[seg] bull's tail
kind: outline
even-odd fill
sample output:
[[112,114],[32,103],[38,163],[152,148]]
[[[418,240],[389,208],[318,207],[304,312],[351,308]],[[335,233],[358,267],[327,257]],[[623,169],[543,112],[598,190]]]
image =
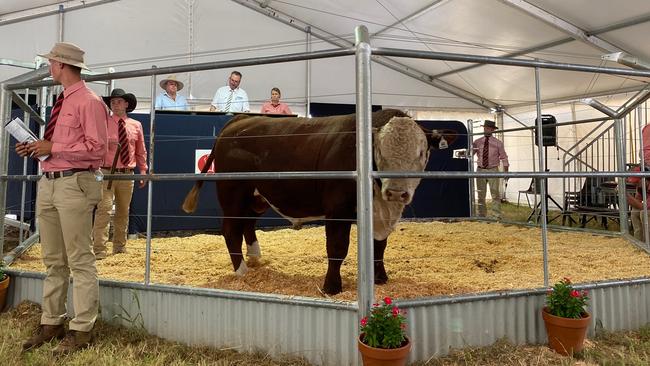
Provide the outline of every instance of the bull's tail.
[[189,214],[194,212],[196,208],[200,189],[201,189],[203,181],[197,181],[191,190],[186,196],[182,206],[183,211]]
[[[190,192],[186,196],[182,206],[183,211],[187,213],[193,213],[196,209],[197,204],[200,191],[202,187],[204,181],[198,180],[194,185]],[[215,152],[217,144],[217,140],[216,139],[210,154],[207,159],[204,166],[201,171],[203,174],[207,172],[211,166],[214,160]]]

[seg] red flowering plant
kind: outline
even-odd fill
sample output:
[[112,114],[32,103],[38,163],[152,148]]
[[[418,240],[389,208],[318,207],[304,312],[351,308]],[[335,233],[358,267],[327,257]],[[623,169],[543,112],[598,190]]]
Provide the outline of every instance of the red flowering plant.
[[384,297],[382,304],[374,303],[369,316],[363,318],[360,323],[360,331],[363,333],[362,342],[371,347],[389,349],[402,347],[406,340],[405,332],[406,328],[406,324],[405,311],[400,309],[394,305],[390,297]]
[[546,306],[548,313],[555,316],[567,318],[574,318],[578,319],[583,317],[586,312],[585,307],[587,306],[588,294],[586,290],[579,291],[574,289],[569,278],[565,278],[555,284],[551,290],[547,293],[546,302]]

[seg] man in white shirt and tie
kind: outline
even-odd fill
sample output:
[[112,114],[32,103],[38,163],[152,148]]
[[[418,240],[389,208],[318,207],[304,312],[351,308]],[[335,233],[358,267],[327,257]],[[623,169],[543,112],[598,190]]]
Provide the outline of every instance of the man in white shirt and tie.
[[244,90],[239,87],[241,82],[242,74],[237,71],[232,71],[228,80],[228,85],[222,87],[217,90],[211,103],[210,111],[231,112],[250,112],[248,95]]

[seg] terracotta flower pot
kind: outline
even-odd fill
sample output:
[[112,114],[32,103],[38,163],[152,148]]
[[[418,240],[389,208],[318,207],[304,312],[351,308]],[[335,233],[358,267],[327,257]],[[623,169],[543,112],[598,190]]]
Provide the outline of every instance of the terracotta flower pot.
[[547,307],[542,310],[542,315],[545,325],[547,333],[549,347],[555,351],[563,355],[570,355],[579,352],[583,349],[584,342],[587,330],[591,320],[590,314],[586,312],[584,317],[578,319],[559,317],[552,315],[547,312]]
[[362,342],[363,333],[358,337],[358,347],[362,356],[363,366],[405,366],[410,352],[411,346],[410,338],[406,337],[406,344],[400,348],[390,349],[377,348],[371,347]]
[[10,282],[10,277],[6,276],[4,280],[0,281],[0,312],[4,309],[6,302],[6,296],[8,291],[8,287]]

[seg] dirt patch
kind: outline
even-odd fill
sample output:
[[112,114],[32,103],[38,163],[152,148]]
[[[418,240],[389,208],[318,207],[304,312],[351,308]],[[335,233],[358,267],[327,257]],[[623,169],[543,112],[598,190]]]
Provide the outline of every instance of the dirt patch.
[[[396,231],[390,236],[385,258],[385,265],[390,279],[386,285],[376,286],[377,297],[390,296],[397,298],[408,298],[543,287],[543,261],[540,229],[479,222],[427,222],[423,223],[405,222],[399,224]],[[284,229],[258,232],[263,257],[257,265],[249,261],[250,271],[243,277],[236,277],[222,236],[201,234],[187,237],[156,238],[152,240],[151,269],[151,281],[156,283],[313,297],[323,297],[321,289],[327,267],[324,227],[308,227],[300,230]],[[550,278],[552,282],[568,276],[576,283],[650,276],[650,256],[622,238],[575,232],[548,232]],[[98,262],[100,278],[139,282],[144,281],[145,251],[145,238],[128,241],[128,253],[115,255]],[[353,227],[349,253],[341,268],[344,292],[333,297],[338,300],[356,300],[357,259],[356,228]],[[40,246],[36,245],[12,267],[43,272]]]
[[[5,225],[4,230],[5,233],[4,238],[4,244],[3,253],[6,253],[14,249],[19,243],[20,232],[19,228],[13,227],[15,226]],[[29,237],[29,233],[26,229],[23,233],[23,241]]]
[[474,263],[477,267],[482,269],[487,273],[495,273],[495,268],[498,263],[498,260],[494,259],[487,262],[485,262],[481,260],[476,259],[475,258]]

